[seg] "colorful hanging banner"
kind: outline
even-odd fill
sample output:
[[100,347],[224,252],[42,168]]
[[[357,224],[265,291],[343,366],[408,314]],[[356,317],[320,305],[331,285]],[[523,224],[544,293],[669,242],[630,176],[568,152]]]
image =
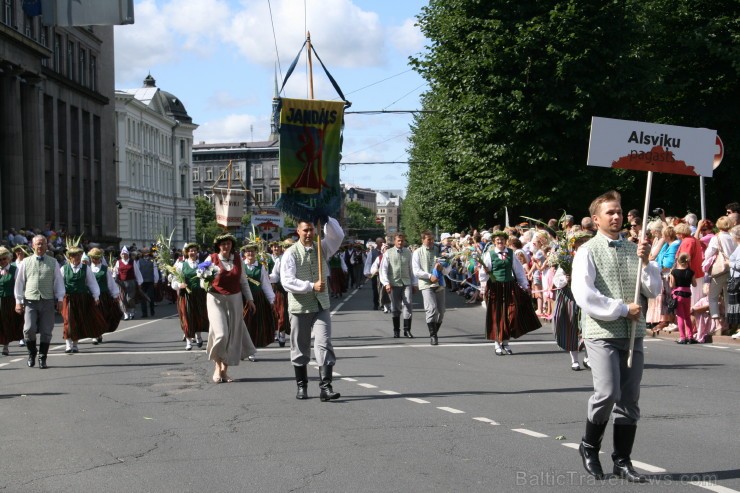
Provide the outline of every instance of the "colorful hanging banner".
[[214,203],[217,223],[226,228],[240,227],[242,218],[244,214],[244,207],[247,192],[244,190],[220,188],[214,188]]
[[276,206],[294,218],[315,221],[330,216],[335,216],[341,204],[341,195],[339,181],[339,168],[341,145],[341,134],[345,102],[314,100],[305,100],[282,98],[280,114],[280,181],[281,195]]

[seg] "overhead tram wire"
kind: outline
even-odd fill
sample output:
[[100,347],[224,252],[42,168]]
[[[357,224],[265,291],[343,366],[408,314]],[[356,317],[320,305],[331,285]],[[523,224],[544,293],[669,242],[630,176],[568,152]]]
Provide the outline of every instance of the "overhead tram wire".
[[273,17],[270,0],[267,0],[270,17],[275,48],[279,74],[281,80],[283,79],[281,66],[277,43]]

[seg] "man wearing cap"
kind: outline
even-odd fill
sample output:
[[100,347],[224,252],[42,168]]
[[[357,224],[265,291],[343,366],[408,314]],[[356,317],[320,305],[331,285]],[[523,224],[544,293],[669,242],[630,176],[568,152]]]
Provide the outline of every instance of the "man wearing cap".
[[123,285],[125,294],[124,303],[124,320],[133,320],[135,313],[135,304],[136,300],[137,286],[141,286],[143,279],[137,263],[130,258],[128,247],[124,246],[120,253],[120,259],[114,264],[114,277],[121,281]]
[[[57,262],[51,257],[46,255],[47,241],[43,234],[33,237],[32,244],[34,254],[23,261],[18,267],[14,292],[16,300],[16,305],[15,309],[17,313],[24,313],[24,338],[29,354],[27,363],[29,367],[34,367],[36,355],[39,354],[39,368],[47,369],[46,361],[54,324],[55,299],[57,311],[62,311],[65,292],[64,283]],[[40,346],[37,354],[36,337],[36,332],[40,333]]]
[[404,322],[404,337],[413,338],[411,333],[412,315],[412,293],[416,288],[417,282],[412,269],[412,253],[405,245],[406,236],[402,233],[396,233],[394,240],[394,246],[386,251],[379,273],[381,283],[389,294],[391,298],[391,304],[394,338],[400,338],[400,318],[403,310]]
[[380,255],[384,240],[381,236],[375,239],[375,245],[371,248],[366,257],[364,264],[363,273],[366,278],[370,279],[373,301],[373,309],[378,310],[380,305],[379,298],[379,288],[377,280],[371,273],[371,269],[374,262]]
[[[329,272],[327,259],[333,255],[341,245],[344,233],[336,219],[330,217],[324,226],[325,238],[321,241],[322,259],[318,258],[318,253],[314,240],[314,225],[310,221],[302,220],[298,222],[296,231],[300,240],[284,252],[280,266],[280,278],[284,288],[288,293],[288,310],[290,314],[291,332],[290,336],[291,360],[294,368],[297,385],[296,399],[308,399],[307,390],[308,379],[307,366],[310,359],[311,332],[314,334],[314,353],[319,366],[320,382],[320,400],[324,402],[340,398],[340,394],[334,392],[332,387],[333,369],[336,359],[331,339],[330,299],[327,290],[326,276]],[[322,265],[323,277],[319,277],[319,261]]]
[[145,297],[141,300],[140,304],[142,312],[142,318],[147,318],[148,314],[147,305],[153,317],[155,314],[155,306],[154,302],[155,292],[154,287],[159,281],[159,271],[155,263],[152,259],[152,252],[147,248],[141,249],[141,258],[136,263],[142,278],[141,290]]

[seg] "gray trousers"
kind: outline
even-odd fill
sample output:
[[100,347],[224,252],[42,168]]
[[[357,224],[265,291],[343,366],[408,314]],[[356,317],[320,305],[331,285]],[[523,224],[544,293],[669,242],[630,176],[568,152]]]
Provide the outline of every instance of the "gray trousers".
[[426,323],[437,323],[441,324],[443,320],[445,311],[445,287],[440,288],[430,288],[421,290],[426,318]]
[[627,367],[629,339],[621,338],[619,339],[586,339],[585,341],[593,378],[594,392],[588,402],[588,419],[593,423],[598,424],[607,423],[613,411],[615,415],[614,423],[622,425],[634,425],[640,419],[639,398],[644,363],[643,338],[635,338],[633,355],[632,368]]
[[50,343],[52,339],[52,332],[55,320],[55,309],[56,303],[54,299],[48,300],[25,300],[24,327],[24,339],[35,341],[37,333],[40,333],[40,343]]
[[291,332],[290,337],[291,361],[294,366],[306,366],[310,360],[311,335],[312,331],[314,335],[314,352],[318,366],[334,366],[336,359],[331,339],[331,325],[330,312],[327,308],[315,313],[290,313]]
[[392,317],[399,317],[403,309],[403,318],[409,321],[412,317],[412,286],[408,286],[392,286],[390,295],[391,301],[391,307]]

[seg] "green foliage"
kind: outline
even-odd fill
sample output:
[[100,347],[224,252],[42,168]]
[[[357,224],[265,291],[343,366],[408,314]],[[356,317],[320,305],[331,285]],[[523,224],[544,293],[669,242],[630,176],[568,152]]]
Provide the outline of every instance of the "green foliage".
[[[555,218],[562,208],[583,216],[592,197],[612,187],[622,192],[624,208],[639,207],[644,199],[645,173],[585,167],[592,115],[718,129],[728,149],[739,138],[736,113],[740,97],[737,78],[740,71],[740,3],[728,0],[708,3],[697,0],[660,0],[613,2],[575,0],[524,2],[512,0],[431,0],[418,17],[420,28],[430,41],[428,52],[410,61],[431,87],[422,99],[423,109],[433,111],[417,115],[412,126],[408,193],[403,208],[403,228],[410,236],[438,224],[442,231],[503,223],[503,209],[507,206],[513,223],[520,213]],[[653,203],[679,213],[689,205],[698,210],[697,193],[676,194],[676,189],[698,191],[698,179],[656,174]],[[726,180],[708,180],[707,197],[718,191],[717,202],[736,200],[737,170],[726,159],[716,176],[727,176]]]
[[223,228],[216,223],[215,208],[211,202],[207,198],[200,196],[195,196],[195,203],[196,229],[196,240],[202,247],[207,248],[212,246],[214,238],[223,232]]
[[347,224],[350,229],[373,229],[377,228],[375,221],[375,215],[371,209],[361,205],[359,202],[348,202],[346,206]]

